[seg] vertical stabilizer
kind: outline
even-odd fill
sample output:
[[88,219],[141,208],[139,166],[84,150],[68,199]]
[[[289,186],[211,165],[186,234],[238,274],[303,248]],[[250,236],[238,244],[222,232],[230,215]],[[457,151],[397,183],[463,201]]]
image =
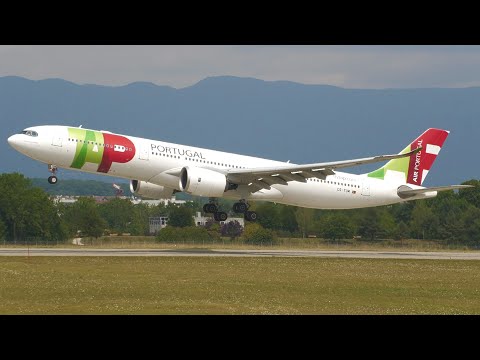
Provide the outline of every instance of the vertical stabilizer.
[[367,174],[370,177],[386,180],[392,180],[420,186],[424,181],[443,145],[450,131],[434,128],[430,128],[413,141],[404,149],[399,154],[403,154],[422,146],[422,150],[408,157],[392,160],[380,168]]

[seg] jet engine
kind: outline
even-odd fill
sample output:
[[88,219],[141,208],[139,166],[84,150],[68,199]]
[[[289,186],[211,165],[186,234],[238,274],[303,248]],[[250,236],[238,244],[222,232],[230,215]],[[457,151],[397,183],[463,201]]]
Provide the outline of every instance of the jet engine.
[[130,189],[133,194],[152,199],[170,199],[173,194],[173,189],[158,185],[143,181],[135,180],[130,180]]
[[179,186],[180,190],[196,196],[213,197],[221,197],[226,190],[228,183],[225,175],[218,172],[202,168],[194,167],[184,167],[180,172]]

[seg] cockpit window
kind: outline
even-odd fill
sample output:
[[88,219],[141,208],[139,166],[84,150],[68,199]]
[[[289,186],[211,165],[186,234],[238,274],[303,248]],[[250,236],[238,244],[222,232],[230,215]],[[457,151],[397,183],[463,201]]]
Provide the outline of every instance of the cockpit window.
[[29,130],[24,130],[20,133],[27,135],[28,136],[37,137],[38,135],[39,134],[35,131]]

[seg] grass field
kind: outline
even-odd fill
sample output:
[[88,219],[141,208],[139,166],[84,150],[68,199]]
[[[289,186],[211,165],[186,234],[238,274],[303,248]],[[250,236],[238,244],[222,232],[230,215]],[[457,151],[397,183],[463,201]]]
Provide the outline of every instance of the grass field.
[[0,257],[0,314],[7,314],[480,314],[480,261],[299,258],[164,257],[30,257]]

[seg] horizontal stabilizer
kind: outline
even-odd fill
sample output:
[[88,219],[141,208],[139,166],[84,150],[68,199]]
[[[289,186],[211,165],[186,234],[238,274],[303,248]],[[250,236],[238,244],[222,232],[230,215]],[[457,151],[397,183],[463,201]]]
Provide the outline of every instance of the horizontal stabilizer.
[[439,191],[445,191],[449,190],[462,189],[474,187],[475,186],[469,185],[455,185],[435,187],[426,188],[418,189],[412,189],[408,186],[402,185],[397,189],[397,193],[400,198],[407,198],[426,193],[430,192]]

